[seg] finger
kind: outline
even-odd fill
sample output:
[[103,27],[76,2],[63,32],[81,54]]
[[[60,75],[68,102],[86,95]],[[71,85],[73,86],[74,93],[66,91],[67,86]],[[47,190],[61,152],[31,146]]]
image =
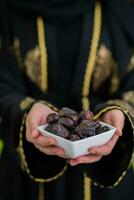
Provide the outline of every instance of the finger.
[[35,146],[42,152],[47,155],[56,155],[61,157],[64,156],[64,150],[61,148],[53,146],[48,147],[44,147],[37,145]]
[[34,138],[35,139],[38,138],[40,134],[38,130],[33,130],[31,135],[30,133],[30,129],[28,126],[26,132],[26,137],[27,141],[32,142]]
[[118,136],[122,136],[122,129],[120,127],[116,127],[115,135],[116,134]]
[[101,156],[110,154],[112,151],[115,145],[119,138],[119,135],[118,137],[115,133],[112,138],[105,144],[98,147],[93,147],[89,149],[89,153],[94,154],[101,155]]
[[[37,128],[39,124],[38,120],[39,122],[39,119],[33,120],[32,118],[32,121],[29,117],[29,115],[26,120],[26,138],[29,142],[33,142],[32,141],[33,138],[37,138],[39,135],[40,134]],[[37,123],[34,122],[35,120],[36,122]]]
[[98,161],[103,157],[99,155],[89,155],[87,156],[81,156],[75,159],[71,159],[70,161],[70,165],[73,166],[79,164],[86,164],[93,163]]
[[32,135],[31,135],[33,139],[36,139],[40,134],[38,130],[33,130],[32,133]]
[[32,142],[37,145],[43,147],[47,147],[52,145],[56,145],[57,144],[54,138],[52,137],[48,137],[40,135],[35,139],[32,139]]
[[112,110],[110,111],[104,115],[103,119],[105,122],[110,124],[114,126],[121,131],[119,131],[120,133],[118,134],[121,134],[123,127],[124,127],[125,117],[122,111],[118,110]]

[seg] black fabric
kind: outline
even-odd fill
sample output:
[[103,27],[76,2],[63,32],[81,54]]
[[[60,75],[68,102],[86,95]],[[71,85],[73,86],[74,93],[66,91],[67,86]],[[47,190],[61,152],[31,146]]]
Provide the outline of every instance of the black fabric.
[[30,12],[29,14],[33,13],[36,15],[43,15],[46,17],[50,16],[51,17],[59,17],[66,18],[66,19],[70,18],[70,19],[75,16],[75,18],[79,16],[78,15],[85,13],[86,10],[87,12],[92,4],[93,6],[94,0],[56,0],[49,0],[51,1],[43,0],[39,0],[38,2],[34,0],[27,1],[25,0],[15,1],[17,0],[8,0],[11,4],[17,8],[24,10],[26,12]]
[[[54,6],[56,1],[0,1],[0,13],[1,17],[0,22],[1,47],[0,54],[0,115],[2,119],[0,126],[0,136],[6,145],[0,161],[0,197],[6,200],[21,200],[25,199],[36,200],[38,197],[38,186],[21,168],[21,161],[16,150],[19,139],[19,130],[22,120],[25,111],[20,110],[20,103],[25,97],[29,96],[37,100],[46,100],[58,107],[68,106],[79,111],[83,108],[81,103],[83,82],[88,56],[90,49],[93,30],[94,10],[94,1],[67,1],[64,5],[60,0],[58,6]],[[134,69],[127,73],[127,67],[132,55],[132,48],[134,45],[133,22],[134,16],[134,7],[125,0],[114,1],[102,0],[102,27],[99,45],[104,44],[111,52],[118,65],[120,84],[118,90],[111,96],[109,92],[112,77],[108,77],[95,92],[91,81],[91,88],[89,97],[92,111],[96,109],[97,106],[102,109],[107,106],[106,102],[110,99],[122,99],[124,92],[134,89]],[[100,184],[110,185],[117,181],[123,170],[127,168],[132,155],[132,148],[133,144],[132,133],[132,129],[127,119],[125,124],[124,135],[119,141],[116,147],[111,155],[92,165],[69,167],[64,175],[49,183],[44,183],[45,193],[45,200],[51,200],[55,199],[62,200],[68,200],[83,199],[83,172]],[[13,42],[15,38],[19,38],[21,46],[20,48],[23,65],[28,53],[38,47],[37,25],[36,22],[38,14],[42,16],[45,27],[46,41],[48,56],[48,90],[44,95],[39,86],[33,81],[29,77],[26,70],[26,66],[20,69],[12,48]],[[61,159],[54,157],[44,156],[25,140],[25,130],[23,134],[24,149],[29,167],[33,175],[45,178],[53,175],[61,170],[66,160]],[[107,200],[107,196],[98,189],[95,200],[100,200],[100,195],[102,200]],[[133,183],[130,187],[125,185],[127,192],[132,197],[128,200],[133,200]],[[120,185],[118,188],[118,194],[126,192],[121,190]],[[132,170],[128,177],[133,177]],[[50,9],[44,10],[47,5]],[[125,195],[121,200],[126,200]],[[117,165],[112,165],[114,161]],[[31,156],[34,151],[34,157]],[[11,176],[10,181],[7,178]],[[17,194],[14,193],[17,188]],[[104,103],[104,107],[100,106]]]

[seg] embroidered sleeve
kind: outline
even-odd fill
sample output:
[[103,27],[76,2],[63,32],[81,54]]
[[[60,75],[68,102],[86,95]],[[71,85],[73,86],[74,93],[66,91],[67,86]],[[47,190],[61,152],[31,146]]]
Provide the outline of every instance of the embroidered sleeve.
[[123,178],[127,172],[128,169],[131,164],[133,155],[133,144],[134,124],[134,118],[132,117],[127,109],[121,106],[113,101],[114,102],[109,102],[106,104],[100,107],[96,114],[95,118],[97,118],[101,115],[109,110],[114,109],[118,109],[123,111],[126,117],[126,120],[125,125],[123,131],[123,135],[118,141],[113,150],[111,154],[107,156],[103,156],[101,160],[98,162],[88,165],[82,167],[82,168],[86,173],[93,181],[94,185],[99,185],[101,188],[106,187],[111,188],[118,185],[118,184]]

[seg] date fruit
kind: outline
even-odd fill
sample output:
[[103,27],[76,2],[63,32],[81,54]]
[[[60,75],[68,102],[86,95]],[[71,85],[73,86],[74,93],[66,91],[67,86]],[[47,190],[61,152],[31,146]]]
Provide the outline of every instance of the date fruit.
[[82,111],[79,113],[69,108],[65,107],[64,107],[58,111],[60,112],[58,113],[52,113],[47,116],[47,120],[48,125],[46,128],[46,130],[54,134],[62,137],[71,141],[78,141],[78,140],[93,136],[109,130],[109,128],[108,126],[104,126],[97,120],[93,120],[93,113],[90,111]]

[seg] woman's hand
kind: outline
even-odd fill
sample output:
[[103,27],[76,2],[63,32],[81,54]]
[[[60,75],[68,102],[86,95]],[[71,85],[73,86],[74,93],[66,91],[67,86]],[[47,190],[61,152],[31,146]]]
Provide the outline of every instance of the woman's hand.
[[73,166],[82,163],[92,163],[98,161],[103,157],[101,156],[105,156],[111,153],[115,145],[119,138],[122,134],[122,130],[124,126],[125,118],[124,113],[121,111],[117,109],[113,109],[113,110],[108,111],[101,116],[100,120],[105,122],[115,127],[116,127],[116,131],[112,138],[105,144],[101,146],[97,147],[93,147],[89,149],[89,155],[83,156],[81,156],[75,159],[71,159],[69,164]]
[[64,150],[61,148],[55,146],[56,144],[56,142],[54,138],[50,137],[46,137],[41,135],[38,130],[38,126],[46,123],[46,119],[47,115],[53,112],[55,112],[45,105],[41,103],[35,103],[32,107],[26,119],[26,137],[27,141],[28,141],[34,144],[35,147],[45,154],[50,155],[56,155],[62,157],[64,157]]

